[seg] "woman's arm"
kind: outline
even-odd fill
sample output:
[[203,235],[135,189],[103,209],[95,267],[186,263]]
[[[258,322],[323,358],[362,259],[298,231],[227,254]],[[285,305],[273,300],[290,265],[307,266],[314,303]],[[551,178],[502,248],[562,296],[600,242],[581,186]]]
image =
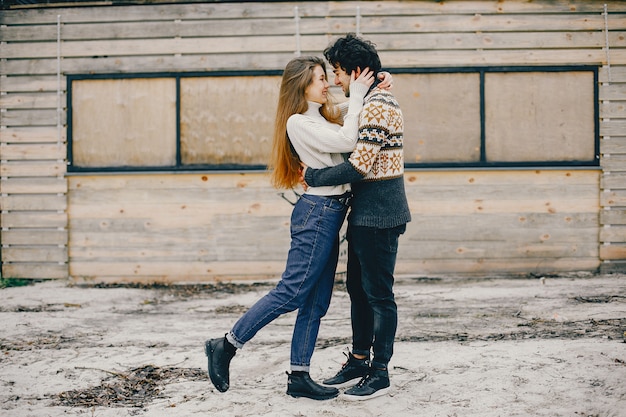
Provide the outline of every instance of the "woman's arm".
[[371,71],[365,70],[355,80],[353,74],[350,85],[351,93],[348,110],[344,120],[344,124],[338,131],[332,128],[310,118],[299,114],[292,115],[287,122],[287,129],[289,136],[294,142],[294,147],[298,141],[304,145],[321,153],[342,153],[351,152],[355,147],[358,135],[359,116],[363,107],[363,100],[374,80]]

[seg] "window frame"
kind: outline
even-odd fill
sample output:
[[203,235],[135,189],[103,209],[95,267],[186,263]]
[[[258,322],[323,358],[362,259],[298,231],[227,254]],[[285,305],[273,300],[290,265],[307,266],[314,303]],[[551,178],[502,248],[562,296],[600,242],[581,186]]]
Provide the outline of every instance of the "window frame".
[[[208,77],[266,76],[282,76],[284,70],[252,70],[250,71],[225,71],[191,72],[122,73],[108,74],[75,74],[67,76],[67,167],[68,173],[131,172],[178,172],[201,171],[262,171],[267,170],[267,165],[239,164],[196,164],[190,165],[182,163],[181,142],[181,78]],[[171,166],[146,166],[84,167],[73,165],[73,128],[72,85],[74,81],[91,80],[140,79],[143,78],[174,78],[176,87],[176,164]]]
[[[560,66],[492,66],[413,68],[394,68],[389,71],[393,73],[414,74],[434,74],[439,73],[443,74],[458,73],[478,73],[480,88],[479,96],[480,102],[480,160],[475,162],[433,162],[407,163],[405,159],[405,169],[460,168],[531,168],[594,167],[600,167],[600,142],[599,105],[598,67],[590,65],[562,65]],[[514,73],[525,72],[593,72],[594,120],[594,158],[587,160],[535,161],[490,162],[486,160],[487,153],[486,149],[485,92],[485,73],[505,73],[508,72]]]
[[[388,68],[394,74],[418,74],[439,73],[443,74],[466,73],[475,73],[479,74],[480,128],[480,160],[475,162],[433,162],[405,163],[405,169],[471,168],[526,168],[539,167],[546,168],[577,167],[600,167],[600,137],[598,67],[590,65],[563,65],[559,66],[489,66],[410,68]],[[182,78],[201,77],[273,76],[282,76],[284,70],[251,70],[247,71],[167,72],[141,73],[85,74],[67,74],[67,173],[146,172],[241,171],[247,172],[268,170],[266,165],[241,164],[202,164],[186,165],[182,164],[181,149],[181,92],[180,83]],[[485,109],[485,75],[489,73],[524,72],[573,72],[593,72],[594,120],[594,158],[587,160],[490,162],[486,160]],[[137,79],[140,78],[175,78],[176,89],[176,164],[172,166],[110,167],[84,167],[73,165],[73,129],[72,85],[74,81],[89,80],[124,79]]]

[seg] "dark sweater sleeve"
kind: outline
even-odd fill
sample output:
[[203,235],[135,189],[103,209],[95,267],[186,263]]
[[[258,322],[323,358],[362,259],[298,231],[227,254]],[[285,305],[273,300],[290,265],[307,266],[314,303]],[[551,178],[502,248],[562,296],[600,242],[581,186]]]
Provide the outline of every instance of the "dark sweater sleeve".
[[331,186],[355,182],[363,179],[364,175],[357,171],[349,161],[345,161],[344,163],[331,167],[317,169],[313,169],[309,167],[306,170],[304,179],[307,184],[312,187],[327,186]]

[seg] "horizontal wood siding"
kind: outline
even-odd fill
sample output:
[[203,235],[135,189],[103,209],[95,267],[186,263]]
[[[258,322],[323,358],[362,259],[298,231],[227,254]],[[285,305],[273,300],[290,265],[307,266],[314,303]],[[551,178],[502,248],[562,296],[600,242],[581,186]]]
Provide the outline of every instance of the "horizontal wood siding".
[[[626,2],[569,0],[505,1],[421,1],[200,3],[120,6],[44,7],[32,6],[0,11],[0,168],[2,271],[3,277],[44,278],[83,277],[114,280],[191,280],[278,275],[282,270],[288,246],[289,205],[269,185],[265,173],[122,174],[66,176],[66,74],[212,71],[217,70],[282,69],[295,52],[318,55],[335,36],[356,30],[377,44],[385,68],[533,65],[599,65],[600,154],[602,170],[407,171],[406,184],[414,219],[402,240],[397,271],[403,274],[446,274],[541,273],[568,270],[626,271]],[[57,45],[58,17],[62,42]],[[63,76],[57,80],[58,65]]]
[[70,177],[69,205],[70,231],[70,275],[84,278],[186,280],[200,280],[209,276],[215,278],[256,276],[275,277],[282,271],[286,254],[289,248],[289,218],[292,206],[278,195],[270,185],[266,174],[174,174],[144,175],[88,176]]
[[[212,276],[219,279],[254,276],[275,277],[282,272],[289,244],[289,218],[292,206],[270,186],[267,174],[176,174],[84,176],[69,177],[70,259],[70,275],[87,279],[124,280],[197,280]],[[523,273],[545,273],[558,265],[560,270],[590,270],[598,267],[598,171],[548,171],[511,172],[414,172],[406,174],[407,193],[414,219],[402,239],[399,254],[398,273],[459,274],[486,275],[494,272]]]
[[510,171],[411,172],[405,176],[413,220],[400,244],[398,270],[403,273],[486,275],[493,273],[541,274],[550,271],[595,270],[598,266],[598,188],[600,175],[599,171],[529,170],[525,171]]

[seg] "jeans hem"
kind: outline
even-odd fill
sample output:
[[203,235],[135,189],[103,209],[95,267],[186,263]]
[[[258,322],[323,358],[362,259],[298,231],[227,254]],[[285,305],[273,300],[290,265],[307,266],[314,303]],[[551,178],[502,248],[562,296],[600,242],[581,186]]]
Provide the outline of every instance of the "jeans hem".
[[293,373],[293,371],[308,372],[306,373],[310,372],[310,366],[302,365],[295,365],[292,364],[291,363],[290,368]]
[[226,338],[228,341],[230,343],[238,349],[242,349],[244,345],[244,344],[240,342],[236,339],[234,335],[231,330],[226,336]]

